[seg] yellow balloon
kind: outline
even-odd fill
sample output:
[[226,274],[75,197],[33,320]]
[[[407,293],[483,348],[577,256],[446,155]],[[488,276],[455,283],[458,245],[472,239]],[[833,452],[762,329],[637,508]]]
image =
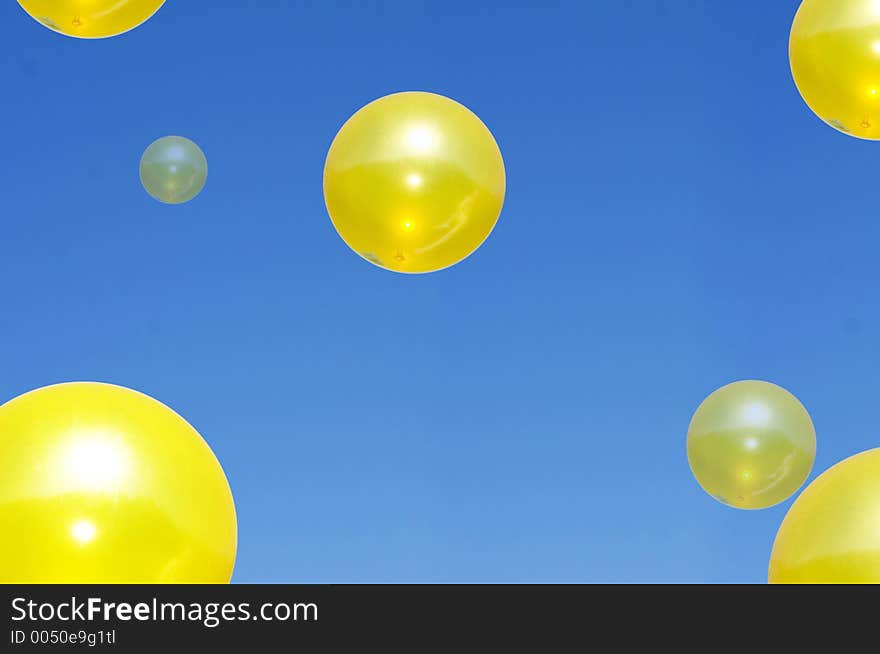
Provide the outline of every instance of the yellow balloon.
[[798,400],[782,387],[763,381],[740,381],[725,386],[711,394],[699,407],[692,418],[687,435],[687,453],[692,472],[703,489],[720,502],[741,509],[759,509],[769,507],[787,499],[804,483],[813,466],[816,448],[815,432],[810,416]]
[[101,38],[114,36],[129,31],[147,20],[163,5],[165,0],[18,0],[23,9],[33,18],[52,30],[69,36],[81,38]]
[[407,92],[386,96],[365,106],[346,122],[335,138],[327,156],[324,173],[324,195],[329,214],[339,235],[354,251],[377,266],[403,273],[422,273],[443,269],[464,259],[480,246],[495,226],[504,202],[506,178],[502,155],[492,135],[479,118],[462,105],[443,96],[422,92]]
[[880,4],[875,0],[804,0],[795,17],[790,35],[789,50],[792,73],[796,84],[804,100],[819,117],[833,127],[852,136],[873,140],[880,139]]
[[0,583],[228,583],[232,575],[237,543],[237,528],[233,499],[223,471],[207,444],[185,420],[156,400],[122,387],[96,383],[70,383],[46,387],[20,396],[0,408]]
[[835,465],[815,479],[796,500],[788,512],[777,534],[772,551],[768,576],[770,583],[880,583],[880,449],[874,449],[853,456]]

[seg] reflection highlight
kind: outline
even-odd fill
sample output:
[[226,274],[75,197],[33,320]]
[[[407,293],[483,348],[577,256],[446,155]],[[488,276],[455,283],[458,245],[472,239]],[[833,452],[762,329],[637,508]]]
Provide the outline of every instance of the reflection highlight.
[[70,530],[71,535],[75,541],[84,546],[94,540],[97,534],[97,529],[91,521],[81,519],[73,523]]

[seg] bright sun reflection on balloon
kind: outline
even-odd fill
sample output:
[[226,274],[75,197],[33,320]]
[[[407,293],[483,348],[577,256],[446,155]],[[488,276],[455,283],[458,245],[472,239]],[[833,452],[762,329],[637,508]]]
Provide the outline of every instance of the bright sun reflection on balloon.
[[79,544],[84,545],[93,541],[97,534],[97,530],[94,524],[88,520],[82,519],[76,521],[71,525],[70,532],[71,535]]
[[436,149],[439,141],[439,137],[437,131],[429,126],[425,125],[415,125],[407,129],[404,136],[404,140],[407,147],[411,152],[422,154],[431,152]]
[[422,186],[423,182],[422,176],[416,173],[412,173],[407,176],[406,180],[407,184],[410,188],[418,188]]
[[761,402],[752,402],[745,405],[742,410],[743,412],[743,418],[750,423],[756,425],[766,424],[771,419],[771,412],[768,406]]
[[130,462],[128,453],[120,438],[112,433],[91,432],[87,435],[75,433],[71,435],[68,444],[63,447],[59,455],[59,478],[64,485],[79,490],[102,491],[117,490],[122,482],[129,474]]

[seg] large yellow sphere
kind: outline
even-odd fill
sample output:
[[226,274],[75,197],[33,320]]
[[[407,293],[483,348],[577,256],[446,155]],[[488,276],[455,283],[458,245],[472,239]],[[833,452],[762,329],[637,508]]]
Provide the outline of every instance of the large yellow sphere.
[[237,528],[233,499],[224,473],[208,445],[184,419],[162,404],[142,394],[117,386],[95,383],[71,383],[47,387],[22,395],[0,408],[0,583],[227,583],[231,578],[237,546]]
[[874,140],[880,139],[880,3],[876,0],[804,0],[795,17],[790,36],[789,50],[792,73],[796,84],[804,100],[819,117],[833,127],[852,136]]
[[345,242],[359,255],[382,268],[405,273],[421,273],[439,270],[457,263],[475,251],[491,232],[501,212],[505,194],[505,171],[502,155],[491,133],[475,114],[456,102],[443,96],[422,92],[408,92],[386,96],[367,105],[346,122],[334,140],[328,154],[324,172],[325,201],[334,226]]
[[779,530],[773,547],[769,569],[769,582],[774,583],[880,583],[880,449],[874,449],[851,457],[835,465],[815,479],[796,500],[788,512]]
[[100,38],[114,36],[133,29],[148,19],[163,5],[165,0],[18,0],[23,9],[36,20],[51,29],[69,36],[81,38]]
[[804,483],[813,466],[816,448],[815,432],[810,416],[798,400],[782,387],[763,381],[740,381],[725,386],[711,394],[699,407],[692,418],[687,435],[687,453],[692,472],[703,489],[720,502],[741,509],[759,509],[769,507],[787,499]]

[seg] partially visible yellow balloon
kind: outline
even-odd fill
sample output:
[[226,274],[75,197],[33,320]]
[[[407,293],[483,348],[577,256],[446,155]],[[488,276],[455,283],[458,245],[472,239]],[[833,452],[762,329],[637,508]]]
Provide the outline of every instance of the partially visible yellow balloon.
[[478,248],[494,228],[504,202],[506,178],[502,155],[490,131],[469,109],[446,97],[423,92],[407,92],[386,96],[365,106],[346,122],[335,138],[327,156],[324,173],[324,195],[329,214],[339,235],[359,255],[380,267],[403,273],[421,273],[439,270],[459,262]]
[[81,38],[101,38],[114,36],[131,30],[147,20],[164,4],[165,0],[18,0],[23,9],[36,20],[51,29],[69,36]]
[[741,509],[760,509],[772,506],[790,497],[806,480],[814,463],[816,447],[815,431],[810,416],[798,400],[782,387],[763,381],[739,381],[720,388],[703,401],[692,418],[687,435],[687,453],[692,472],[703,489],[720,502]]
[[774,542],[768,576],[770,583],[880,583],[880,449],[874,449],[853,456],[833,466],[818,477],[802,492],[785,517]]
[[880,3],[875,0],[804,0],[795,17],[790,36],[789,49],[791,68],[794,80],[804,100],[819,117],[834,128],[852,136],[873,140],[880,139]]
[[47,387],[22,395],[0,408],[0,583],[229,583],[237,547],[237,528],[233,499],[224,473],[206,442],[183,418],[157,401],[129,389],[100,383],[71,383]]

